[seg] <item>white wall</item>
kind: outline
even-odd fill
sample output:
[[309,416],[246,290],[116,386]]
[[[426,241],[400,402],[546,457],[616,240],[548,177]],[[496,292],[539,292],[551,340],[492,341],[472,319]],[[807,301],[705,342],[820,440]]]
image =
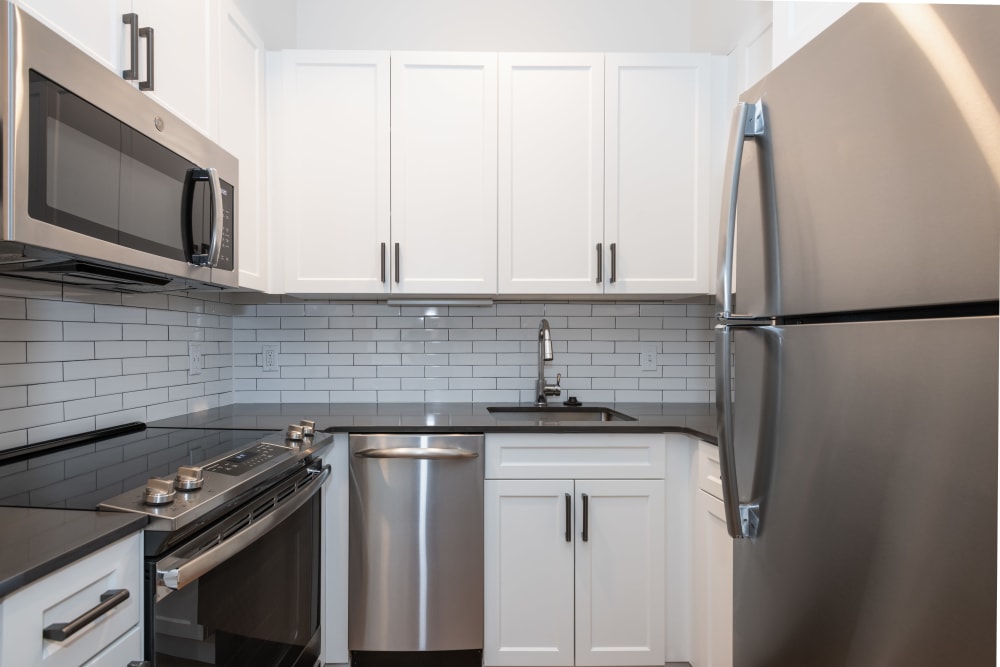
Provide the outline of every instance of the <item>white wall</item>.
[[775,2],[773,8],[773,30],[772,67],[776,67],[852,8],[857,2]]
[[692,50],[692,5],[699,0],[455,0],[298,0],[297,48],[413,50],[505,51],[684,52]]

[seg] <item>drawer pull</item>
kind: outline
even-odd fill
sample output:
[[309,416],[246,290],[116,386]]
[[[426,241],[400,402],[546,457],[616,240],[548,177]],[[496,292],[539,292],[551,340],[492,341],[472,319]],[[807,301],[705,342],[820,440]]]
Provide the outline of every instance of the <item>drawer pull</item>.
[[566,492],[565,497],[565,542],[572,542],[571,524],[572,520],[571,516],[572,514],[572,499],[570,494]]
[[583,514],[582,541],[587,542],[589,539],[589,499],[588,494],[582,494]]
[[44,639],[62,641],[68,639],[89,624],[125,601],[131,596],[127,589],[112,589],[100,595],[100,603],[68,623],[54,623],[44,628],[42,634]]

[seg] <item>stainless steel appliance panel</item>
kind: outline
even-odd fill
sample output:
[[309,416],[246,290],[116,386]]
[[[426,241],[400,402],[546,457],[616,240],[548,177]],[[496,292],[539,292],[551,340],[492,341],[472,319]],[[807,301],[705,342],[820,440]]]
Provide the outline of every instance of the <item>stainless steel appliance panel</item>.
[[736,354],[735,448],[740,501],[760,504],[759,535],[734,542],[734,663],[737,667],[879,665],[995,665],[996,631],[998,319],[994,317],[737,328],[734,343]]
[[861,4],[740,97],[747,102],[763,101],[763,136],[745,141],[738,181],[735,313],[769,316],[865,310],[998,299],[1000,230],[1000,68],[997,64],[996,37],[1000,32],[1000,8],[989,6]]
[[454,651],[483,648],[483,525],[484,435],[420,434],[365,435],[352,434],[349,439],[351,458],[350,523],[349,648],[353,651]]
[[[0,4],[3,49],[0,79],[5,101],[0,107],[2,130],[2,241],[28,246],[24,253],[34,258],[33,248],[161,273],[193,281],[236,287],[239,267],[236,255],[238,228],[235,191],[238,181],[238,162],[235,157],[139,91],[15,5],[3,0]],[[123,197],[116,207],[105,200],[120,194],[102,186],[92,198],[86,185],[81,186],[72,205],[75,211],[122,207],[122,214],[136,213],[123,224],[124,233],[139,237],[133,248],[103,236],[70,229],[33,217],[29,208],[31,167],[31,121],[32,71],[53,82],[128,127],[132,137],[119,148],[123,185],[140,190],[144,182],[162,183],[161,177],[142,164],[142,145],[147,141],[205,170],[212,169],[228,185],[215,189],[216,223],[220,229],[212,246],[221,268],[198,267],[183,258],[168,258],[139,248],[167,237],[173,245],[181,224],[180,197],[169,211],[142,212],[143,207],[157,203],[160,189],[133,193],[135,198]],[[50,118],[47,132],[58,134],[64,151],[71,152],[74,147],[87,150],[74,166],[69,158],[50,159],[62,172],[49,170],[49,179],[60,176],[64,186],[71,169],[99,163],[105,152],[97,143]],[[149,233],[149,224],[165,218],[172,229]],[[79,168],[72,175],[75,183],[96,177]],[[39,131],[44,137],[46,128],[35,129],[37,146]],[[170,190],[180,194],[181,182]],[[185,255],[186,248],[177,247],[178,254]],[[36,153],[36,164],[45,157]]]

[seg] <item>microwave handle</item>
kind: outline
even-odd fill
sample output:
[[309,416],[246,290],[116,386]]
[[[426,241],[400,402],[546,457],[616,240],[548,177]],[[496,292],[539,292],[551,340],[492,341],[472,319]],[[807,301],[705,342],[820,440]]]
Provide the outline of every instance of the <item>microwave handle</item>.
[[[194,168],[188,171],[185,181],[183,200],[185,215],[185,222],[183,230],[186,248],[191,249],[190,263],[200,266],[212,267],[218,264],[221,252],[221,246],[219,239],[222,226],[223,208],[222,188],[217,169],[213,168],[202,169]],[[209,248],[207,253],[199,253],[195,243],[193,228],[194,183],[199,181],[208,182],[211,195],[211,231]]]

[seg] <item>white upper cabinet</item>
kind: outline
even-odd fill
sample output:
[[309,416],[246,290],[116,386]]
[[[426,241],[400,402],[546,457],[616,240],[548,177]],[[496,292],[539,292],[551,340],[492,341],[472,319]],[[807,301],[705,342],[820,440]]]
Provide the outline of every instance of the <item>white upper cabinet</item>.
[[695,294],[708,292],[710,276],[709,221],[709,164],[711,108],[710,56],[688,54],[610,55],[606,56],[606,94],[604,242],[607,254],[604,290],[606,294]]
[[239,185],[237,193],[239,286],[252,289],[267,290],[268,258],[265,167],[266,163],[265,75],[265,52],[262,40],[231,0],[223,0],[219,7],[219,35],[217,61],[219,65],[218,134],[220,145],[239,159]]
[[[135,66],[137,76],[133,83],[141,88],[152,79],[152,89],[147,91],[172,112],[206,135],[215,137],[214,91],[218,80],[215,70],[217,37],[216,16],[219,0],[87,0],[17,0],[28,12],[69,39],[102,64],[119,75]],[[130,26],[122,18],[129,13],[137,14],[137,22]],[[132,30],[136,31],[137,48],[133,54]]]
[[290,293],[387,293],[389,289],[390,220],[389,215],[389,52],[286,51],[280,54],[280,81],[269,88],[272,176],[275,198],[271,219],[283,248],[284,268],[283,291]]
[[499,292],[522,294],[581,294],[600,293],[598,244],[603,244],[604,170],[604,54],[521,54],[500,55],[499,132]]
[[[140,26],[151,28],[153,33],[152,39],[139,39],[139,65],[140,81],[149,79],[151,75],[147,63],[152,62],[152,89],[149,93],[166,107],[207,136],[217,137],[213,110],[217,77],[214,70],[218,1],[194,0],[133,0],[132,11],[138,15]],[[152,61],[147,60],[147,50],[151,45],[155,51]]]
[[409,293],[491,294],[496,292],[497,160],[497,54],[459,53],[392,53],[391,57],[391,128],[392,292]]
[[78,0],[15,0],[15,4],[24,8],[33,16],[63,35],[109,69],[121,75],[123,70],[128,68],[128,55],[122,50],[128,47],[126,43],[127,28],[122,21],[122,16],[131,11],[132,0],[89,0],[85,2]]

